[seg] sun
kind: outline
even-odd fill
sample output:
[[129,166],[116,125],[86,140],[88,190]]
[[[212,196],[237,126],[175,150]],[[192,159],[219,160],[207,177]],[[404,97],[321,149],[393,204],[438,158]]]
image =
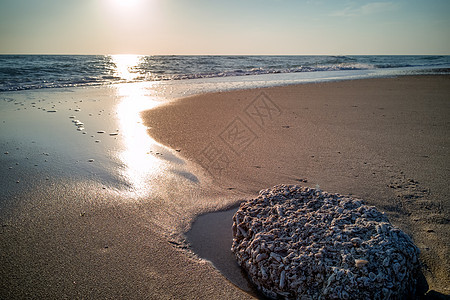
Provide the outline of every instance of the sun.
[[112,0],[117,6],[124,7],[135,7],[142,1],[140,0]]

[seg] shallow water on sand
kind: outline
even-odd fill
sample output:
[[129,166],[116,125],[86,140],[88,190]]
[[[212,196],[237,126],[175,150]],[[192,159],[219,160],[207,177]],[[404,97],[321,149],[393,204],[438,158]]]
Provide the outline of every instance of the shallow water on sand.
[[[177,201],[180,197],[169,200],[168,195],[196,193],[201,181],[191,165],[180,157],[180,153],[157,143],[149,137],[140,117],[139,112],[161,104],[168,99],[154,95],[159,91],[150,84],[125,84],[108,87],[98,87],[67,89],[53,89],[2,93],[0,105],[1,158],[0,183],[0,206],[2,215],[19,204],[14,199],[16,195],[31,192],[37,188],[51,187],[62,179],[72,181],[86,181],[100,189],[115,193],[118,199],[125,201],[142,201],[142,199],[163,199],[166,207],[160,210],[178,211],[191,210],[198,204]],[[166,227],[178,227],[172,219]]]

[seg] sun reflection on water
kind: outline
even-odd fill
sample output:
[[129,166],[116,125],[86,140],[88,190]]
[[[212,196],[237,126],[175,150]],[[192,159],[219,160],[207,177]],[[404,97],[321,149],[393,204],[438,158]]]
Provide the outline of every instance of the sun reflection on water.
[[117,95],[121,98],[117,107],[117,111],[120,127],[120,132],[125,149],[119,156],[125,166],[124,173],[125,178],[132,184],[134,192],[140,194],[144,193],[148,188],[149,184],[149,180],[157,174],[163,172],[165,168],[164,163],[158,158],[149,152],[158,144],[147,134],[147,127],[144,125],[139,113],[152,108],[161,103],[148,96],[148,87],[137,84],[121,84],[117,86]]
[[[147,192],[152,183],[148,182],[157,175],[163,173],[167,165],[160,159],[152,154],[152,149],[160,146],[147,134],[147,128],[143,123],[140,114],[143,111],[153,108],[162,103],[153,96],[157,82],[149,82],[145,83],[133,83],[119,84],[115,85],[116,94],[119,98],[119,102],[116,110],[120,128],[120,134],[125,149],[118,156],[124,164],[123,175],[133,188],[133,193],[140,195]],[[113,55],[112,58],[116,66],[115,74],[128,81],[135,79],[139,75],[130,71],[138,65],[141,58],[139,55]]]
[[143,57],[142,55],[119,54],[121,55],[111,55],[112,60],[116,67],[115,70],[115,75],[127,81],[132,81],[136,79],[141,75],[137,72],[132,72],[132,69],[138,66]]
[[[197,185],[199,181],[179,156],[172,150],[158,143],[148,135],[148,129],[141,118],[141,112],[151,109],[173,99],[172,90],[168,90],[165,82],[153,81],[125,83],[113,85],[117,99],[116,112],[122,149],[117,156],[123,164],[120,173],[132,189],[124,192],[129,193],[132,198],[141,199],[150,195],[160,197],[172,193],[176,185],[175,190],[190,189],[193,185]],[[140,56],[136,55],[116,56],[117,62],[115,72],[121,76],[131,78],[132,75],[126,75],[127,70],[131,70],[140,62]]]

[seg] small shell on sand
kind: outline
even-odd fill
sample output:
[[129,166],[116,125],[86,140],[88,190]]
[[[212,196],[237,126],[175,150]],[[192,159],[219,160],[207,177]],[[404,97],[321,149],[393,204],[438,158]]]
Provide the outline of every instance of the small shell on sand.
[[101,130],[96,132],[100,134],[102,134],[106,132],[102,130]]
[[94,159],[89,159],[88,162],[94,162]]
[[113,132],[115,133],[111,133],[108,135],[112,136],[116,136],[120,133],[116,132]]
[[355,259],[355,265],[357,268],[361,268],[362,267],[368,263],[368,261],[363,259]]

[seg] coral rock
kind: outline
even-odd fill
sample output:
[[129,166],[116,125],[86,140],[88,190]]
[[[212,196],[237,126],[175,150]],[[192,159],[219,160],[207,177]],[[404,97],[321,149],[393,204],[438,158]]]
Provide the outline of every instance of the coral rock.
[[402,299],[414,295],[418,273],[420,269],[418,249],[406,234],[391,225],[386,216],[374,207],[365,205],[361,200],[337,194],[326,193],[320,190],[292,185],[279,185],[270,189],[261,191],[258,197],[242,203],[233,218],[233,242],[232,249],[240,265],[248,274],[252,282],[268,297],[290,299]]

